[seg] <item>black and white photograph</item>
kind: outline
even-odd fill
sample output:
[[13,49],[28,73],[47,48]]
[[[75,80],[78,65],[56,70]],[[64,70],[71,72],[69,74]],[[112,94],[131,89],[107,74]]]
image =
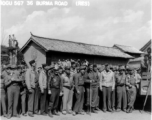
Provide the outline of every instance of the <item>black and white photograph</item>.
[[1,30],[0,34],[1,38],[0,44],[1,48],[0,67],[0,120],[84,120],[151,120],[151,97],[152,93],[151,86],[151,24],[152,0],[0,0],[0,13]]

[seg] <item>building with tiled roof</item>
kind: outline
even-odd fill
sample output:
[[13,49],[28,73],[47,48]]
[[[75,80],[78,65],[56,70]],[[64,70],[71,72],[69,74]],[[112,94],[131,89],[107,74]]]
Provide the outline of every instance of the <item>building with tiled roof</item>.
[[29,39],[21,49],[20,51],[23,53],[25,60],[27,63],[32,59],[36,59],[39,65],[43,63],[51,64],[52,61],[57,61],[63,59],[78,59],[82,60],[87,59],[89,62],[99,64],[109,63],[112,64],[127,64],[128,60],[134,57],[120,50],[113,47],[108,47],[96,45],[87,44],[78,42],[67,41],[63,40],[48,38],[38,36],[31,34],[31,36]]
[[113,47],[118,49],[134,57],[140,57],[143,53],[143,52],[132,46],[128,46],[115,44]]

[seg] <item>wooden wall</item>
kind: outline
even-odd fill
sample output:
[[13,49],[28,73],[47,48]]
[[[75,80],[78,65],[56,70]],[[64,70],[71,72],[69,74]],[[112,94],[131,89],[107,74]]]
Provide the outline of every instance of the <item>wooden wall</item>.
[[50,52],[52,51],[46,53],[47,58],[46,62],[49,66],[53,60],[53,62],[57,62],[60,58],[60,60],[67,59],[74,59],[78,60],[76,59],[84,60],[86,59],[87,60],[91,63],[99,64],[103,64],[108,63],[113,65],[117,65],[121,64],[122,65],[126,65],[128,63],[128,59],[118,58],[110,57],[106,57],[102,56],[104,57],[90,55],[86,55],[73,53],[74,54],[70,53],[54,52]]

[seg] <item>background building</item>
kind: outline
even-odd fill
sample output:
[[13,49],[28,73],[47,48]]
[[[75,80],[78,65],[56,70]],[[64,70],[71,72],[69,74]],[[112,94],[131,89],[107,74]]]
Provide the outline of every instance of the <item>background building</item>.
[[125,65],[128,63],[129,59],[133,58],[132,56],[128,54],[123,52],[120,50],[113,47],[107,47],[95,45],[88,44],[75,42],[68,41],[55,39],[47,38],[38,36],[31,34],[31,36],[24,46],[22,47],[20,51],[23,53],[24,57],[25,60],[28,65],[28,63],[30,60],[35,59],[37,62],[37,67],[41,66],[42,63],[46,63],[50,66],[51,62],[57,62],[60,58],[60,60],[67,59],[73,59],[88,60],[90,63],[103,64],[107,63],[111,64],[116,65],[120,64]]

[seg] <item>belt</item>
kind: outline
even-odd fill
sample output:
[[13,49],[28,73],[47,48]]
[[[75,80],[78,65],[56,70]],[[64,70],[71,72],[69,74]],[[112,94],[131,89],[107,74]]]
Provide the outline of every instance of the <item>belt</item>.
[[19,84],[17,83],[12,83],[13,86],[19,86]]
[[120,87],[124,86],[124,84],[122,85],[116,85],[118,86],[122,86]]
[[70,86],[62,86],[69,89],[73,88]]

